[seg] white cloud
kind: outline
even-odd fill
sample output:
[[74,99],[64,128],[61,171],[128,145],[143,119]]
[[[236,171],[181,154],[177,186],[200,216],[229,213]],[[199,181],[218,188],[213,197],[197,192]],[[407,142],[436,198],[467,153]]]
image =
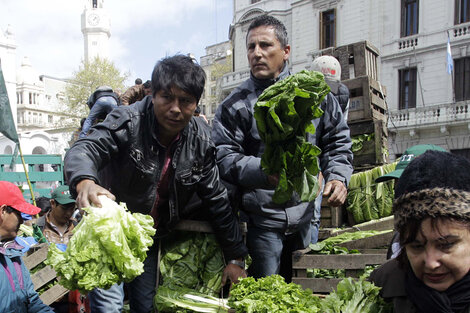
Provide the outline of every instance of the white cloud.
[[[232,0],[135,0],[131,1],[119,0],[105,0],[104,5],[111,20],[110,57],[122,71],[130,70],[132,74],[150,78],[151,69],[156,61],[168,54],[193,52],[198,58],[204,54],[204,48],[217,42],[227,40],[228,26],[231,21]],[[69,77],[78,67],[83,56],[84,50],[81,29],[81,14],[84,8],[85,0],[0,0],[0,28],[3,32],[10,23],[15,33],[17,45],[17,61],[19,66],[23,57],[28,55],[32,65],[39,73],[59,77]]]

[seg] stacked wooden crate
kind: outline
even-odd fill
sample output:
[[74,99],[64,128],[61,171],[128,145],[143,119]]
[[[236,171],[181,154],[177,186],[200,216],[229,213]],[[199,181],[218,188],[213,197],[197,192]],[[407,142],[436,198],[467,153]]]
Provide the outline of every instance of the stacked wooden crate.
[[351,131],[351,137],[362,135],[375,135],[374,140],[364,142],[364,146],[361,151],[355,152],[353,163],[354,167],[361,168],[367,166],[380,165],[388,162],[387,149],[387,139],[388,135],[386,121],[387,107],[385,99],[386,93],[386,88],[379,81],[378,76],[377,59],[379,56],[379,51],[369,41],[362,41],[356,43],[323,50],[321,54],[328,55],[332,55],[337,58],[341,66],[341,81],[349,88],[350,94],[350,103],[348,121]]

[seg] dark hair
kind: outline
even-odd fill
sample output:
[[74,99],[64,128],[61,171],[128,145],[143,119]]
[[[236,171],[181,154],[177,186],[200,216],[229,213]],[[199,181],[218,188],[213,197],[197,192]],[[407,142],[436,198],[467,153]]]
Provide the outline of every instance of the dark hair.
[[151,82],[152,81],[148,80],[143,84],[144,89],[145,87],[146,89],[151,88]]
[[36,200],[36,206],[40,208],[41,209],[41,213],[46,213],[51,210],[50,198],[46,197],[38,197]]
[[[408,193],[425,189],[442,188],[447,188],[470,192],[470,161],[463,157],[448,152],[429,150],[410,162],[403,172],[396,185],[395,192],[395,199]],[[403,247],[407,244],[415,240],[420,230],[423,220],[430,216],[423,214],[421,218],[407,219],[407,222],[397,230],[400,235],[400,245]],[[401,265],[407,264],[407,257],[403,248],[398,259]],[[432,219],[431,224],[433,228],[439,230],[437,222],[440,218],[438,216]],[[462,225],[470,225],[467,221],[444,217],[441,219],[447,219],[462,223]]]
[[138,78],[136,79],[135,80],[135,85],[139,85],[142,84],[142,79]]
[[156,64],[153,70],[151,84],[152,82],[152,89],[153,97],[159,90],[164,90],[169,91],[172,87],[176,87],[195,97],[199,101],[204,89],[206,76],[204,71],[201,66],[194,62],[192,58],[184,55],[177,55],[169,57],[165,57]]
[[269,26],[274,28],[276,36],[281,45],[282,49],[283,48],[288,45],[288,36],[287,31],[283,23],[279,20],[274,17],[267,15],[262,15],[257,17],[253,20],[249,26],[247,34],[247,38],[250,31],[255,28],[262,26]]
[[18,211],[12,207],[8,206],[5,206],[4,209],[7,213],[12,213],[16,211]]
[[21,212],[16,209],[12,207],[7,205],[7,206],[4,207],[4,209],[7,213],[12,214],[10,213],[14,213],[20,218],[20,222],[24,221],[23,220],[23,216],[22,218]]

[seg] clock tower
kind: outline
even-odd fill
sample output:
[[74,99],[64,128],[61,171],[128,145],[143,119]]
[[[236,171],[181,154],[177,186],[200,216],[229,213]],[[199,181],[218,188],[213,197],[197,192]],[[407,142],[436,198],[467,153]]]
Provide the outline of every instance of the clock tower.
[[92,61],[97,56],[104,58],[109,58],[109,39],[111,35],[110,30],[110,20],[105,11],[104,6],[104,0],[85,0],[85,7],[81,17],[81,28],[84,38],[84,51],[85,61]]

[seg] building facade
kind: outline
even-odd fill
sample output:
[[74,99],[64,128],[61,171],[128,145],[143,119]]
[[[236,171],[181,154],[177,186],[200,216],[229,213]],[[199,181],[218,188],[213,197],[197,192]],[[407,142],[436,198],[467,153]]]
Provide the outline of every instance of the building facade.
[[[313,59],[327,49],[366,40],[379,50],[377,79],[387,88],[389,142],[389,153],[392,160],[401,155],[409,146],[427,143],[439,145],[450,151],[468,156],[470,152],[470,113],[468,109],[470,102],[470,0],[402,0],[396,1],[377,0],[234,0],[234,16],[229,36],[233,46],[233,57],[234,71],[224,76],[220,84],[225,94],[250,76],[245,45],[247,29],[252,19],[260,14],[269,14],[281,20],[286,26],[291,47],[289,66],[292,73],[305,69],[310,69]],[[448,33],[450,41],[450,49],[454,64],[451,74],[446,73]]]
[[203,95],[200,101],[201,114],[205,115],[210,125],[214,117],[217,105],[228,94],[224,94],[220,85],[221,83],[221,78],[223,75],[232,71],[232,51],[230,41],[223,42],[206,47],[206,54],[200,58],[200,64],[206,74],[206,82]]

